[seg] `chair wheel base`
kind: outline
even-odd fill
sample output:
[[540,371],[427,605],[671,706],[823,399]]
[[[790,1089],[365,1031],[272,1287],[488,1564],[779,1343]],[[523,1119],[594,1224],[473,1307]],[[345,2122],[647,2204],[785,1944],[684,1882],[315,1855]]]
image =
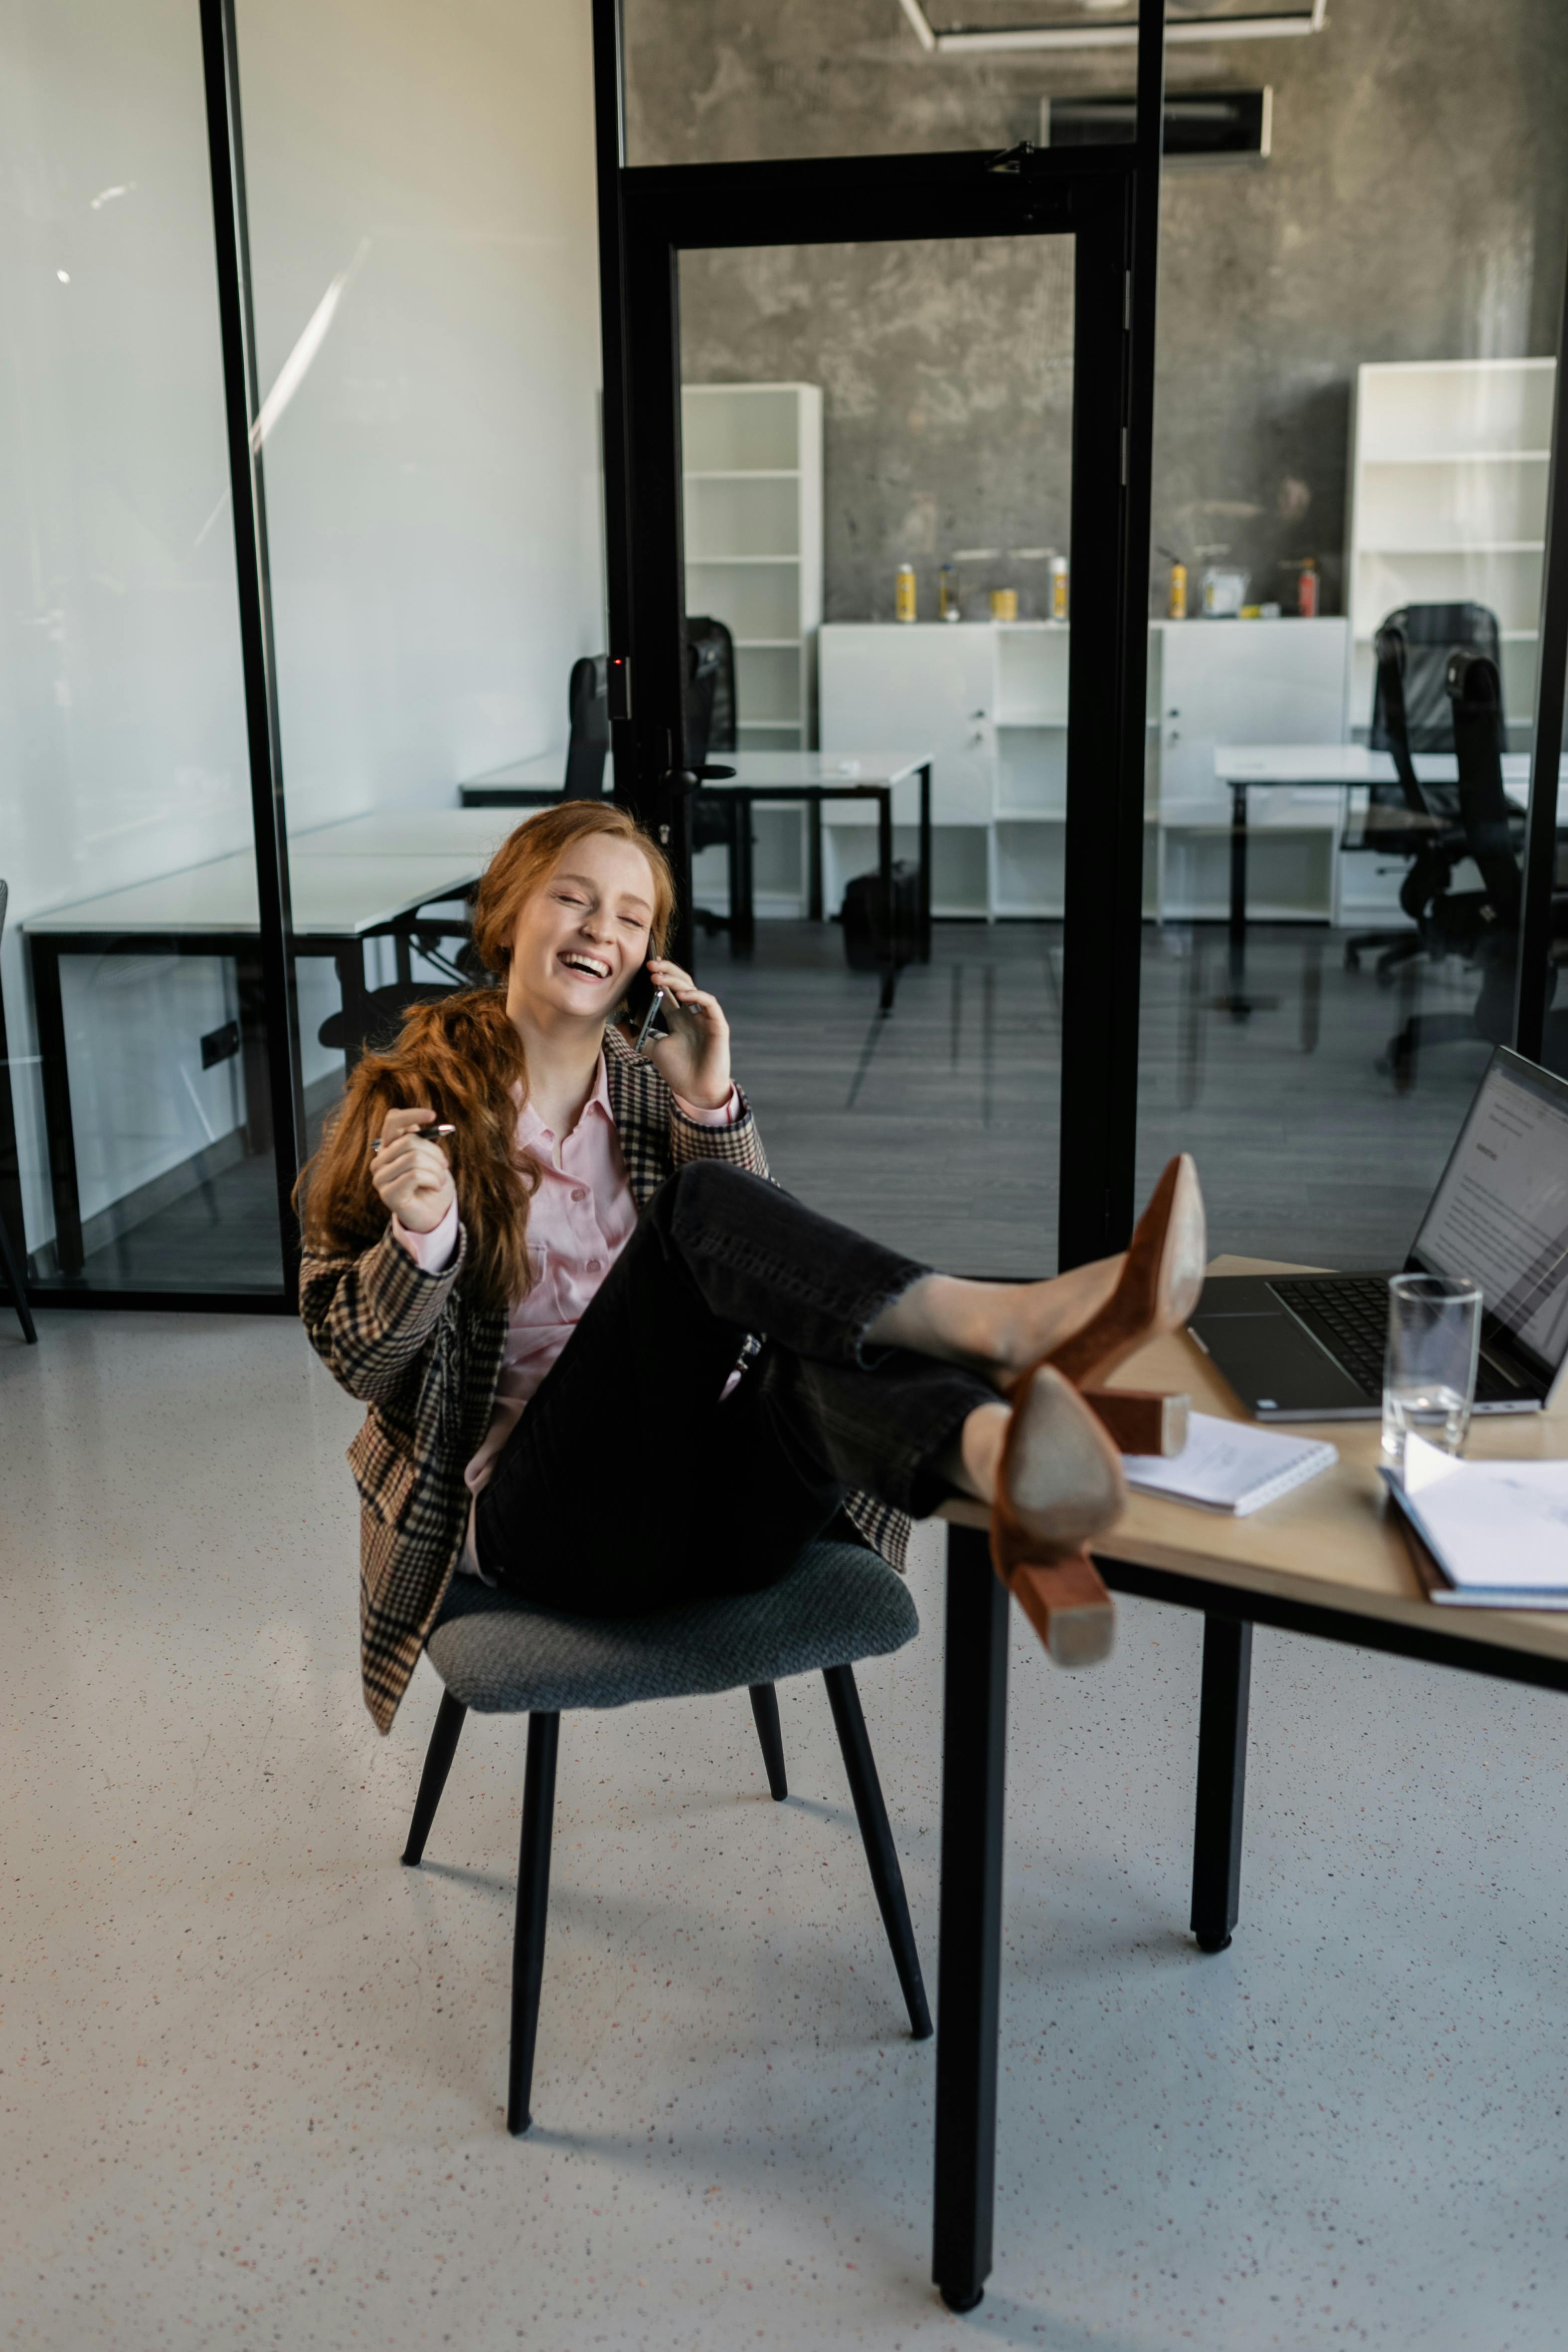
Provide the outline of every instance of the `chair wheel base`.
[[1216,1955],[1229,1948],[1233,1939],[1232,1933],[1228,1931],[1218,1938],[1197,1937],[1198,1948],[1206,1955]]
[[956,2315],[964,2315],[977,2309],[985,2298],[983,2287],[964,2294],[940,2286],[938,2291],[945,2306]]

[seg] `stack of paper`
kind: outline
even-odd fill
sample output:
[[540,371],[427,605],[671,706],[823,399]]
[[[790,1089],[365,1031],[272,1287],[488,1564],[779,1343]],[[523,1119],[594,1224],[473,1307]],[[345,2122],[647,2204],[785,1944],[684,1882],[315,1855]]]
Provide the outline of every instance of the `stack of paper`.
[[1568,1461],[1465,1463],[1410,1434],[1406,1437],[1403,1480],[1394,1471],[1384,1472],[1391,1494],[1437,1574],[1422,1578],[1433,1601],[1453,1605],[1568,1608]]
[[1189,1415],[1187,1441],[1182,1454],[1171,1457],[1131,1455],[1123,1459],[1128,1482],[1135,1490],[1239,1516],[1250,1513],[1311,1478],[1338,1460],[1335,1446],[1194,1412]]

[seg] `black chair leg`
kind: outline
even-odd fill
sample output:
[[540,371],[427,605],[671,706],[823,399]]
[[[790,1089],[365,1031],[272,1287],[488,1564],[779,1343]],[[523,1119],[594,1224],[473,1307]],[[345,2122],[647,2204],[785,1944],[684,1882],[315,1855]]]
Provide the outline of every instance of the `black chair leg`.
[[520,2137],[531,2125],[529,2107],[545,1948],[559,1720],[559,1713],[534,1713],[529,1717],[514,1944],[511,2032],[507,2123],[509,2134]]
[[26,1340],[30,1345],[37,1344],[37,1335],[26,1299],[23,1276],[4,1221],[0,1217],[0,1268],[4,1273]]
[[775,1801],[785,1801],[789,1792],[782,1741],[779,1710],[774,1685],[749,1685],[750,1703],[765,1763],[771,1796]]
[[423,1769],[407,1843],[401,1858],[404,1865],[416,1866],[421,1861],[454,1758],[467,1709],[447,1691],[444,1691]]
[[852,1667],[844,1664],[824,1670],[824,1678],[874,1887],[915,2039],[929,2038],[933,2029],[902,1875]]

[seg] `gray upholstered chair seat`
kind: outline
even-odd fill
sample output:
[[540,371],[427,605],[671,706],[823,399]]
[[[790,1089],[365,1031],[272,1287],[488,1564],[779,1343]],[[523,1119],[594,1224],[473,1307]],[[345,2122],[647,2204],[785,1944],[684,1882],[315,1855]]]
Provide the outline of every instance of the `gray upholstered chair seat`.
[[784,1578],[759,1591],[617,1621],[576,1618],[529,1606],[468,1577],[455,1576],[425,1647],[444,1689],[426,1757],[402,1862],[420,1864],[468,1710],[528,1715],[512,1977],[512,2025],[507,2108],[508,2131],[528,2130],[547,1918],[559,1723],[562,1713],[747,1689],[773,1799],[783,1801],[788,1790],[776,1681],[818,1670],[823,1676],[875,1892],[915,2038],[928,2038],[932,2026],[902,1875],[853,1675],[853,1662],[898,1650],[919,1632],[917,1613],[903,1579],[874,1553],[854,1543],[825,1540],[808,1546]]
[[476,1711],[550,1713],[617,1707],[654,1699],[710,1695],[769,1683],[896,1651],[919,1633],[918,1614],[904,1580],[873,1552],[845,1541],[820,1541],[804,1549],[797,1565],[777,1583],[763,1590],[632,1618],[595,1620],[562,1616],[519,1602],[470,1577],[455,1577],[440,1619],[427,1642],[428,1655],[453,1698]]

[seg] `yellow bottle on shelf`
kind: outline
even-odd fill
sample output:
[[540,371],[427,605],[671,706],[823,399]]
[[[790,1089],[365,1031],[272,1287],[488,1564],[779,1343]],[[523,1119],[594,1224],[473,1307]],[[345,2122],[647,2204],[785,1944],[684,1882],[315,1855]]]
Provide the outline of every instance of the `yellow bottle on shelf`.
[[900,623],[914,623],[916,617],[916,575],[912,564],[905,562],[898,568],[895,582],[895,616]]

